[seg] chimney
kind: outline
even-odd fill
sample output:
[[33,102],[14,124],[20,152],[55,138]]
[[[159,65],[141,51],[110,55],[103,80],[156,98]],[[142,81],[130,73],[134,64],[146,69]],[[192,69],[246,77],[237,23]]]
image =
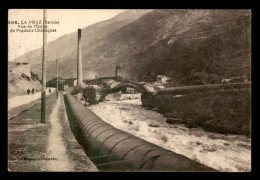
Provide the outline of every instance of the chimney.
[[81,35],[81,29],[78,29],[78,40],[77,55],[77,83],[78,85],[82,83],[82,50]]

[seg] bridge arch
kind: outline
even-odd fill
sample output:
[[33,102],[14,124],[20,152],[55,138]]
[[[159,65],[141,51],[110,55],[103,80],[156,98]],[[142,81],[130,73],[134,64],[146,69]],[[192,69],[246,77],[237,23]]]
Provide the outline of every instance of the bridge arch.
[[101,96],[99,100],[101,103],[104,100],[107,95],[113,93],[118,92],[123,89],[127,87],[129,87],[133,88],[137,90],[141,93],[144,94],[148,93],[147,91],[142,84],[138,83],[130,82],[123,82],[114,87],[106,91],[103,91],[101,94]]

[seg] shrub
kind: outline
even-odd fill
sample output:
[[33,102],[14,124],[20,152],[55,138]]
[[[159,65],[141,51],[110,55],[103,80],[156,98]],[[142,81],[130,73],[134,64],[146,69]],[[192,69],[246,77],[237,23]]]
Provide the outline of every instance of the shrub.
[[97,90],[95,88],[91,87],[86,87],[88,88],[84,89],[83,94],[84,99],[85,97],[85,101],[90,103],[91,104],[97,104],[98,102],[96,99]]
[[29,77],[23,73],[22,74],[21,76],[29,81],[30,81],[30,77]]
[[40,81],[38,75],[33,73],[34,72],[30,71],[31,75],[31,77],[35,82],[35,80]]
[[79,93],[78,88],[76,87],[74,87],[72,93],[71,91],[71,95],[75,95]]

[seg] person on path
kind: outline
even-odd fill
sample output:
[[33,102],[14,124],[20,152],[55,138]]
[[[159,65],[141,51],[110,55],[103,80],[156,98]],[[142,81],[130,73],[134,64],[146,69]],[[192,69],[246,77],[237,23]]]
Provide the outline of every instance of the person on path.
[[29,87],[27,91],[28,95],[30,94],[30,90]]
[[51,89],[49,87],[49,93],[51,93]]
[[32,92],[32,94],[34,94],[34,90],[35,91],[33,87]]

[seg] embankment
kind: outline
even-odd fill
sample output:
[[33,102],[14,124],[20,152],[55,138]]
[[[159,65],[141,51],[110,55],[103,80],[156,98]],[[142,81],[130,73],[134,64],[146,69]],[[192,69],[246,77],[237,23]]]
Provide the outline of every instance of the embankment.
[[171,88],[166,88],[159,91],[152,95],[143,95],[141,99],[144,106],[146,106],[162,114],[167,118],[167,123],[183,123],[192,128],[198,126],[210,131],[222,133],[240,134],[250,136],[251,108],[251,83],[236,83],[232,84],[219,84],[213,85],[191,86]]

